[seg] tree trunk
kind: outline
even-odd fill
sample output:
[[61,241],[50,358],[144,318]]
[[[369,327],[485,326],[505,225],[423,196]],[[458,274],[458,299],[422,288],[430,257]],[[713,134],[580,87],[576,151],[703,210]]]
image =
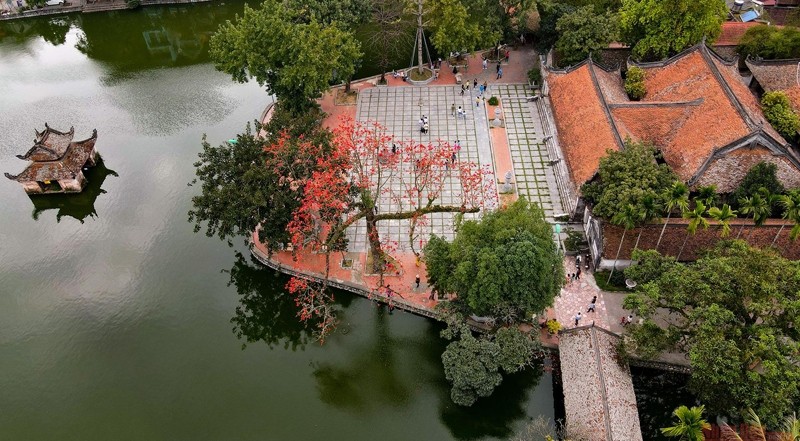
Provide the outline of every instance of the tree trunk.
[[383,274],[385,262],[385,257],[381,246],[379,234],[378,233],[376,216],[372,210],[367,210],[365,217],[367,230],[367,234],[370,248],[370,252],[372,255],[372,268],[369,269],[374,273],[378,273]]
[[418,23],[417,36],[418,66],[418,73],[422,76],[423,70],[423,40],[424,36],[423,25],[423,0],[418,0],[418,8],[417,19]]
[[745,225],[743,222],[738,233],[737,234],[736,239],[739,239],[743,231]]
[[771,244],[771,246],[774,246],[777,239],[779,237],[787,223],[786,220],[781,226],[779,230],[773,240]]
[[[643,231],[643,227],[639,227],[641,228],[634,246],[634,252],[637,248],[638,250],[638,245]],[[632,252],[631,254],[631,260],[632,258]]]
[[607,284],[610,284],[611,279],[616,268],[618,257],[621,251],[621,248],[624,242],[625,234],[626,236],[627,229],[625,229],[619,245],[618,250],[616,254],[614,264],[608,278]]
[[656,251],[658,251],[659,246],[666,228],[671,215],[671,211],[667,217],[665,221],[658,239],[657,244],[655,248]]
[[352,81],[351,77],[348,77],[348,78],[345,85],[345,94],[348,94],[351,90],[351,81]]
[[687,242],[689,237],[689,233],[687,231],[687,234],[679,252],[678,256],[676,258],[677,261],[679,261],[685,246]]

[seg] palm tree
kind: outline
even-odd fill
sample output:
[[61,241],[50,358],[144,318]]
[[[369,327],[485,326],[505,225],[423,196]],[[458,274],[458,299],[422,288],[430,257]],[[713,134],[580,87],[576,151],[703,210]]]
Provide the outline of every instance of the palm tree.
[[[749,408],[743,418],[747,426],[746,433],[747,439],[767,441],[767,431],[756,412]],[[772,435],[777,435],[776,441],[800,441],[800,422],[794,412],[783,419],[782,424],[781,431]],[[734,441],[743,441],[741,435],[734,430],[728,423],[721,423],[720,428],[724,439]]]
[[788,221],[793,221],[795,224],[790,233],[790,238],[795,241],[800,233],[800,190],[792,190],[786,195],[779,196],[778,199],[780,204],[784,209],[783,217],[784,221],[772,242],[773,246],[784,228],[787,224]]
[[710,208],[708,211],[709,216],[716,221],[720,223],[722,229],[720,237],[726,237],[730,234],[731,230],[730,225],[730,220],[736,218],[737,210],[732,210],[728,204],[723,204],[722,208],[714,207]]
[[704,230],[707,229],[709,225],[708,220],[702,215],[706,214],[706,207],[702,201],[695,199],[695,208],[684,212],[682,216],[690,221],[687,227],[687,234],[677,257],[676,260],[680,260],[681,256],[690,234],[693,235],[696,233],[698,227],[702,226]]
[[[661,210],[661,206],[657,196],[654,192],[650,191],[642,197],[639,208],[639,216],[638,220],[640,224],[645,224],[653,220],[659,219],[659,215]],[[638,249],[638,245],[643,231],[643,229],[640,229],[634,248],[634,250]]]
[[708,186],[699,187],[698,192],[697,199],[701,200],[707,207],[713,207],[716,202],[718,197],[716,191],[716,185],[710,185]]
[[689,408],[685,406],[681,406],[674,410],[673,414],[676,418],[675,425],[670,427],[661,428],[661,433],[669,437],[680,437],[681,441],[704,441],[703,429],[710,429],[710,424],[703,418],[704,406],[700,405]]
[[623,210],[615,214],[611,220],[612,224],[625,227],[624,228],[623,234],[615,257],[614,264],[610,273],[607,283],[610,283],[611,279],[616,268],[617,261],[627,232],[630,229],[634,228],[637,224],[637,220],[641,218],[639,210],[631,204],[628,204]]
[[[740,206],[740,213],[748,215],[752,215],[754,222],[756,226],[761,226],[768,217],[771,211],[770,196],[769,191],[762,187],[754,194],[750,197],[744,198],[739,200]],[[744,224],[737,235],[737,240],[742,232],[744,227]],[[750,233],[749,237],[752,233],[752,229]]]
[[658,250],[673,209],[677,208],[683,213],[688,207],[689,199],[688,201],[689,190],[688,186],[681,182],[675,182],[665,194],[664,194],[665,208],[667,216],[663,226],[655,249]]

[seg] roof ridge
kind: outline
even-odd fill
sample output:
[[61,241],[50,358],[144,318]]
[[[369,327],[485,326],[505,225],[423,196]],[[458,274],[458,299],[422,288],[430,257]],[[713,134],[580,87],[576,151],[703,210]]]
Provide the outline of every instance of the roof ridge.
[[728,99],[742,118],[747,126],[753,131],[758,130],[761,126],[753,121],[750,115],[736,96],[728,83],[725,79],[713,60],[709,59],[710,55],[708,49],[701,48],[700,53],[703,59],[706,63]]
[[674,107],[697,106],[704,102],[704,98],[701,97],[690,101],[671,101],[631,102],[612,103],[608,104],[609,108],[637,108],[660,107]]
[[609,106],[602,91],[594,71],[594,64],[590,57],[587,64],[587,65],[593,85],[602,105],[603,111],[612,130],[614,137],[617,142],[620,149],[624,149],[624,143],[619,132],[613,117],[612,117]]
[[746,63],[748,63],[760,66],[765,65],[772,65],[795,64],[800,63],[800,58],[773,59],[768,59],[754,58],[749,55],[745,60]]

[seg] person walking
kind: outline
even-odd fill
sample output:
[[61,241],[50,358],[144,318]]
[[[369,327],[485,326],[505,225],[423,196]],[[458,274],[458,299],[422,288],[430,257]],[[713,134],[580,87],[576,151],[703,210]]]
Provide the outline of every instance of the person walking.
[[463,98],[465,91],[465,85],[463,84],[461,84],[461,89],[460,94]]
[[476,77],[473,81],[473,89],[478,87],[478,81]]
[[420,283],[421,279],[419,274],[417,274],[415,278],[415,282],[417,290],[420,286]]
[[480,96],[476,96],[476,107],[480,107],[481,100]]
[[451,115],[455,117],[456,115],[456,107],[454,103],[452,104],[451,105]]
[[483,70],[486,70],[488,67],[488,60],[485,58],[483,58],[483,60],[482,64]]
[[496,71],[499,73],[501,69],[500,65],[500,61],[497,62]]
[[580,266],[578,266],[577,269],[576,276],[576,280],[580,280],[581,271],[582,271]]
[[596,312],[595,310],[596,306],[597,296],[595,295],[591,301],[588,307],[587,312]]
[[392,143],[392,146],[391,151],[393,155],[397,153],[397,147],[395,143]]
[[578,312],[576,316],[574,318],[576,327],[579,326],[579,323],[582,318],[582,316],[581,312]]
[[425,122],[423,126],[423,133],[426,134],[429,132],[429,126],[428,122]]
[[458,106],[457,113],[457,115],[461,117],[465,117],[464,111],[461,106]]
[[502,78],[503,72],[502,68],[498,68],[497,74],[497,78],[495,79],[500,79]]

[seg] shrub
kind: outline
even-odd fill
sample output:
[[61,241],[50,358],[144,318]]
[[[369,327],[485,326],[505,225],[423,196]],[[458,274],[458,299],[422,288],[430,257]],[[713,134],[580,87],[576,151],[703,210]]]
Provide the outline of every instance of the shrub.
[[551,319],[546,322],[546,327],[547,329],[549,334],[553,335],[557,334],[560,330],[562,326],[561,325],[558,321],[554,319]]
[[646,94],[646,90],[644,82],[644,71],[638,67],[631,67],[627,72],[624,87],[628,96],[631,100],[638,101],[642,99]]
[[564,242],[565,247],[567,251],[578,251],[582,248],[585,248],[588,244],[583,234],[579,231],[571,230],[566,230],[567,236]]
[[766,118],[779,133],[788,139],[793,139],[797,134],[800,129],[800,117],[793,111],[788,96],[783,92],[777,91],[765,93],[761,101],[764,113]]
[[533,84],[540,85],[542,84],[542,78],[541,71],[538,67],[534,67],[528,71],[528,77],[529,81]]
[[737,189],[732,193],[728,199],[733,207],[739,208],[739,201],[757,194],[760,188],[764,188],[771,194],[782,194],[786,191],[784,187],[777,178],[777,167],[774,163],[760,162],[751,168],[745,176]]
[[495,96],[493,96],[489,98],[488,103],[489,105],[496,106],[499,104],[499,99]]
[[800,30],[789,26],[781,28],[773,26],[762,25],[749,28],[742,38],[737,48],[738,53],[742,58],[749,57],[757,57],[767,59],[787,59],[800,57]]

